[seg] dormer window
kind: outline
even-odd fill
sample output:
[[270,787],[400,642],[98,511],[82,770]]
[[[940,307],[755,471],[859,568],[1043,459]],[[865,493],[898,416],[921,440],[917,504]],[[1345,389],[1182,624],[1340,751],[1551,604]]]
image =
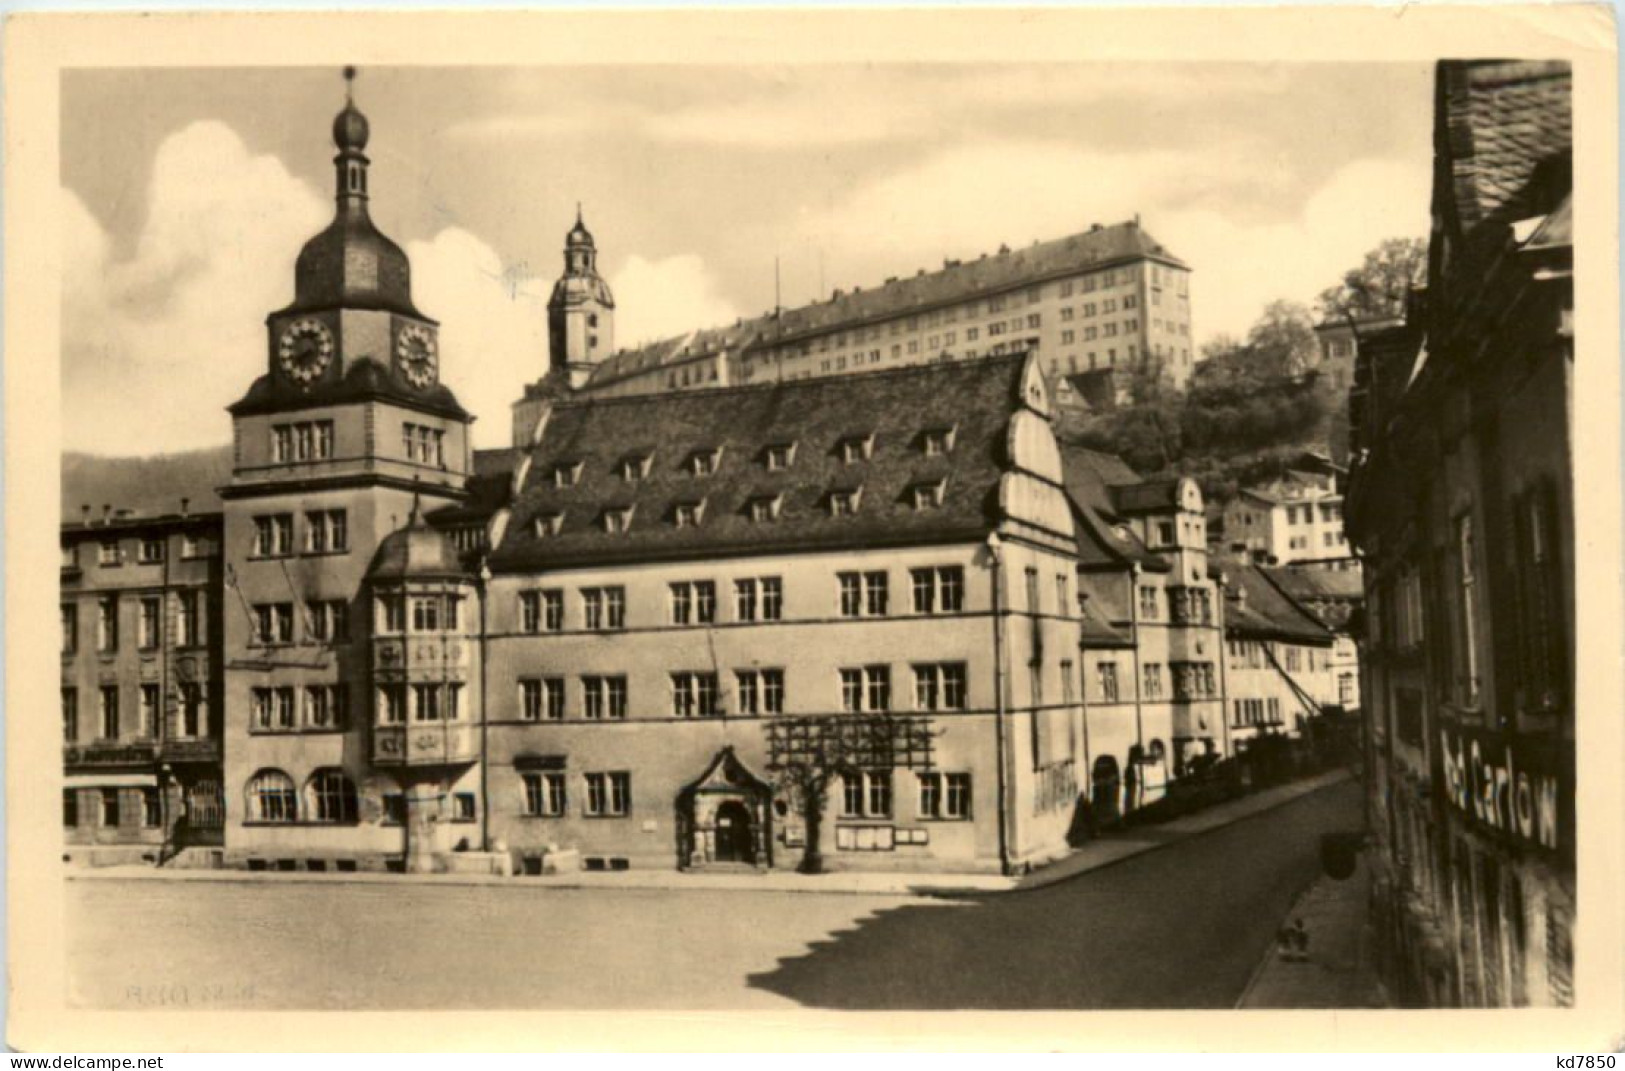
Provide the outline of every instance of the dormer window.
[[642,454],[640,455],[629,455],[620,461],[617,470],[620,477],[626,482],[639,482],[647,476],[652,455]]
[[832,517],[847,517],[855,515],[860,505],[861,493],[861,488],[856,489],[839,489],[830,492],[828,500],[829,512]]
[[607,508],[602,515],[602,524],[605,532],[611,534],[623,534],[629,530],[633,514],[633,506]]
[[755,523],[768,523],[778,519],[782,501],[782,496],[776,495],[754,497],[749,501],[748,506],[750,519]]
[[535,518],[534,525],[535,534],[539,538],[550,538],[558,535],[562,528],[563,512],[544,512]]
[[949,453],[953,448],[956,429],[952,427],[927,429],[922,435],[922,451],[927,456],[940,456]]
[[697,450],[691,454],[688,460],[688,469],[690,474],[697,477],[709,476],[716,472],[720,458],[720,449],[713,448]]
[[697,527],[703,519],[704,507],[704,500],[678,503],[674,506],[673,521],[677,528],[690,528]]
[[789,468],[793,462],[795,450],[795,442],[772,444],[767,446],[764,452],[764,459],[766,467],[769,471],[781,471]]
[[911,486],[910,493],[913,507],[916,511],[932,509],[942,506],[946,481],[939,480],[930,482],[918,483]]
[[844,439],[839,444],[840,455],[844,464],[851,464],[869,459],[872,455],[873,441],[873,434],[851,436]]
[[552,470],[552,481],[554,486],[558,488],[565,488],[575,486],[579,480],[582,466],[580,461],[569,461],[556,464]]

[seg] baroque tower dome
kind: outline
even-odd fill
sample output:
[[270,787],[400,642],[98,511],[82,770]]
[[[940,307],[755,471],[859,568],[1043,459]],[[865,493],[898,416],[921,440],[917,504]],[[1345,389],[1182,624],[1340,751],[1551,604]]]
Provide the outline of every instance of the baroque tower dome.
[[[332,134],[339,153],[334,158],[336,181],[336,211],[333,223],[306,243],[296,260],[296,297],[288,311],[346,308],[383,309],[421,318],[410,297],[410,264],[404,250],[376,229],[368,213],[368,159],[363,151],[370,137],[370,125],[347,91],[346,104],[333,121]],[[354,78],[354,68],[346,68],[346,81]]]

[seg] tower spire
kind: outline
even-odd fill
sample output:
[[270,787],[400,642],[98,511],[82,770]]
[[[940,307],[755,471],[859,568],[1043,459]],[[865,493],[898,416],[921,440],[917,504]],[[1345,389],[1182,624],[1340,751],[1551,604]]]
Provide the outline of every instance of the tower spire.
[[345,106],[335,118],[333,125],[333,140],[340,151],[334,161],[336,174],[336,197],[341,207],[364,213],[367,196],[367,170],[369,161],[364,152],[370,133],[370,126],[366,118],[355,105],[353,98],[353,86],[357,71],[354,66],[346,66],[343,70],[345,85]]

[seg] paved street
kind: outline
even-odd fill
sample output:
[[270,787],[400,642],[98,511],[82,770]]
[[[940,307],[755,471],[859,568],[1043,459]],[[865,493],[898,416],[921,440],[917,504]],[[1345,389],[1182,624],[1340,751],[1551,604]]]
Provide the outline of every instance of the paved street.
[[1293,900],[1318,873],[1318,835],[1359,823],[1358,787],[1347,781],[1272,811],[1044,889],[952,900],[765,892],[545,890],[524,886],[346,885],[99,880],[68,882],[72,1001],[96,1007],[407,1008],[596,1008],[739,1009],[802,1006],[833,1008],[1228,1008],[1235,1004]]

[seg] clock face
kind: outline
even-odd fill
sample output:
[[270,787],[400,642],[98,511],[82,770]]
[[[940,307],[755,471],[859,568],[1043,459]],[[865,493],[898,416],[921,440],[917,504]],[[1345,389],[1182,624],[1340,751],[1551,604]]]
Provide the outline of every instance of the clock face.
[[278,355],[281,368],[290,379],[301,385],[309,385],[324,371],[331,360],[334,348],[333,334],[324,323],[313,319],[303,319],[293,323],[284,330],[279,340]]
[[405,377],[413,386],[423,388],[433,381],[436,368],[436,353],[435,340],[428,330],[418,325],[411,325],[402,329],[398,336],[396,344],[396,354],[398,366]]

